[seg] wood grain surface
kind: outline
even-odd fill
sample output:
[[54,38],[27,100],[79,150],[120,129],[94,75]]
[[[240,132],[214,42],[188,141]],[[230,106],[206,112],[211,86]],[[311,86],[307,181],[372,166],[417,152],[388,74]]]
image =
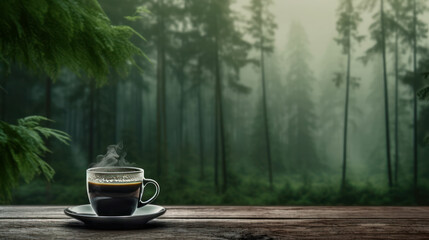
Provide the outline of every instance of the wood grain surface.
[[150,222],[139,229],[123,230],[103,230],[87,228],[84,224],[63,214],[63,210],[68,206],[0,206],[0,239],[101,239],[105,238],[132,239],[138,238],[147,239],[300,239],[304,238],[311,239],[320,238],[327,239],[429,239],[429,207],[286,207],[210,206],[167,206],[167,213],[159,218]]

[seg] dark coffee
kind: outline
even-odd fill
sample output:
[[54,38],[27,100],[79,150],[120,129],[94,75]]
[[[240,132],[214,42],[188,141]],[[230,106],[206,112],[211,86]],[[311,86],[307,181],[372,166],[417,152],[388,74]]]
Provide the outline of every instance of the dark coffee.
[[138,201],[139,201],[142,189],[142,182],[124,183],[98,183],[88,182],[88,189],[89,199],[92,207],[96,213],[100,216],[119,216],[132,215],[136,209]]

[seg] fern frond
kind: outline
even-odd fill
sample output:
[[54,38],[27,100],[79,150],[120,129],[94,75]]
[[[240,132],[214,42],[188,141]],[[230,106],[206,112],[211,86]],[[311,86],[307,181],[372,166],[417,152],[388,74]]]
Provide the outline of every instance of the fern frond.
[[22,179],[26,182],[31,181],[36,175],[43,174],[48,181],[52,179],[55,172],[50,165],[42,159],[45,153],[50,151],[46,146],[44,140],[48,138],[52,137],[66,144],[70,141],[69,135],[61,131],[40,126],[41,121],[51,121],[43,116],[30,116],[18,120],[18,125],[13,125],[0,120],[0,151],[2,167],[0,169],[0,203],[4,203],[11,200],[11,190],[18,186],[19,180]]

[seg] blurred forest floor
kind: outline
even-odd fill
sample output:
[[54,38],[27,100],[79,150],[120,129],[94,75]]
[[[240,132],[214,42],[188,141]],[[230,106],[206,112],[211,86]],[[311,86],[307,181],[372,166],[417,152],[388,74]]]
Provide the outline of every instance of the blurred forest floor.
[[[351,184],[342,192],[339,185],[340,175],[334,177],[322,176],[309,177],[304,182],[300,176],[278,176],[271,191],[269,185],[264,178],[238,176],[234,175],[230,176],[230,185],[225,192],[215,190],[212,179],[208,178],[204,181],[200,180],[198,176],[189,175],[185,177],[179,176],[158,180],[161,186],[161,192],[154,204],[169,205],[429,205],[429,185],[426,181],[421,183],[420,190],[416,200],[412,188],[405,186],[393,187],[392,189],[368,182],[357,185]],[[59,180],[48,184],[44,179],[40,178],[30,183],[22,186],[15,191],[13,204],[67,204],[85,204],[89,202],[86,193],[85,170],[77,174],[69,173],[66,179]],[[153,194],[153,189],[149,185],[144,194],[145,199]]]

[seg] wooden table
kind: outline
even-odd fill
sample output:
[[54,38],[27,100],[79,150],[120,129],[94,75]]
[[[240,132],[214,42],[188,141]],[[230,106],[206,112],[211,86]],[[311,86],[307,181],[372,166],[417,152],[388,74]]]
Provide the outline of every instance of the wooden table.
[[167,206],[167,213],[158,219],[151,221],[141,229],[133,230],[99,230],[86,228],[84,224],[63,214],[64,206],[0,206],[0,239],[36,239],[67,238],[74,239],[78,238],[87,239],[111,238],[133,239],[137,238],[156,239],[273,239],[306,238],[353,239],[374,238],[383,239],[392,238],[429,239],[429,207],[277,207],[215,206]]

